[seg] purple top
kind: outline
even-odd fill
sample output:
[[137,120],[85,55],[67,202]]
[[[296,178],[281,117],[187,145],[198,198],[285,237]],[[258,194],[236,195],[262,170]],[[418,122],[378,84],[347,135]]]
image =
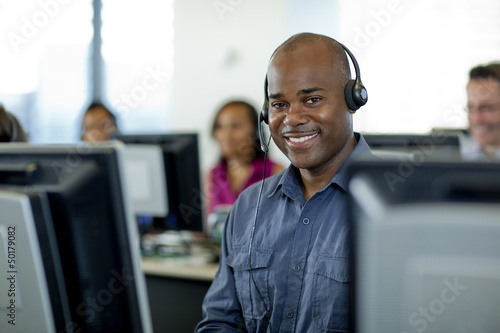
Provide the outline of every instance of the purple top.
[[[209,203],[209,213],[214,212],[217,208],[217,206],[231,206],[236,200],[241,192],[248,187],[256,182],[262,180],[264,169],[264,158],[256,158],[251,163],[253,170],[247,182],[239,192],[235,193],[231,189],[227,175],[227,161],[220,161],[210,172],[209,177],[209,194],[210,198]],[[277,164],[268,158],[266,164],[266,178],[271,176],[273,171]]]

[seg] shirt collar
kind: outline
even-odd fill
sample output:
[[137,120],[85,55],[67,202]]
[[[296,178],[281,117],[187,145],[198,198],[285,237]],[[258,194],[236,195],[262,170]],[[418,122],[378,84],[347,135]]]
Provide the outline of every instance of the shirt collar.
[[[473,142],[469,144],[469,145],[462,153],[462,157],[464,160],[481,161],[491,161],[490,160],[484,152],[481,146],[476,142]],[[495,156],[497,160],[500,160],[500,149],[496,151]]]
[[[348,165],[354,160],[360,158],[368,158],[374,156],[364,138],[360,133],[354,132],[355,137],[358,143],[347,159],[335,174],[329,184],[325,188],[334,184],[346,191],[347,191],[348,177],[348,171],[347,173]],[[283,174],[272,192],[268,197],[272,197],[280,189],[282,189],[283,193],[294,200],[299,196],[303,198],[303,193],[299,183],[299,169],[290,164]]]

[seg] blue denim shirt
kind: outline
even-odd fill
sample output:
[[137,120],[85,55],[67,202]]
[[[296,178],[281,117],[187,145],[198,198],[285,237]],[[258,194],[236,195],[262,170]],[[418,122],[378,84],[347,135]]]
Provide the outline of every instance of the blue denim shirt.
[[[370,149],[363,138],[356,133],[359,142],[347,160],[334,176],[328,186],[317,192],[306,202],[298,180],[298,169],[291,165],[280,173],[265,180],[260,209],[256,224],[249,265],[249,247],[260,184],[256,184],[242,193],[232,208],[225,227],[220,260],[220,267],[203,303],[203,319],[196,328],[196,332],[270,332],[265,307],[269,309],[272,332],[348,332],[348,301],[350,280],[349,263],[350,256],[349,229],[347,218],[347,163],[360,155],[371,155]],[[252,274],[258,289],[252,283]]]

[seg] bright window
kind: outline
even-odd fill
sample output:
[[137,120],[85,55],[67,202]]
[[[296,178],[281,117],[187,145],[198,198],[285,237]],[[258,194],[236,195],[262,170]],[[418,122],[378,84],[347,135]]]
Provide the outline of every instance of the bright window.
[[[93,0],[70,1],[64,0],[24,0],[20,1],[4,1],[0,3],[0,34],[6,38],[0,39],[0,102],[18,117],[29,136],[31,142],[52,143],[74,142],[79,140],[81,115],[92,99],[93,83],[91,56],[93,33]],[[123,132],[141,132],[166,130],[170,108],[171,82],[173,70],[173,0],[102,0],[102,53],[104,69],[100,75],[104,81],[104,100],[117,114]]]
[[0,10],[1,34],[6,37],[0,40],[0,100],[8,110],[16,114],[33,142],[67,142],[72,140],[78,128],[76,119],[88,97],[88,51],[92,36],[92,8],[90,0],[80,1],[44,1],[24,0],[22,1],[4,1]]
[[363,82],[369,91],[369,103],[358,111],[355,117],[355,129],[359,131],[372,132],[427,132],[434,127],[467,127],[466,115],[463,111],[466,96],[465,89],[469,69],[478,64],[500,60],[500,2],[496,0],[459,1],[453,0],[421,0],[417,1],[403,0],[362,0],[358,1],[339,0],[340,38],[355,54],[360,64]]
[[102,19],[103,23],[102,30],[102,50],[105,66],[106,89],[105,96],[111,108],[117,113],[122,131],[127,132],[153,132],[166,131],[168,127],[168,117],[171,106],[171,88],[174,65],[174,49],[173,0],[103,0]]

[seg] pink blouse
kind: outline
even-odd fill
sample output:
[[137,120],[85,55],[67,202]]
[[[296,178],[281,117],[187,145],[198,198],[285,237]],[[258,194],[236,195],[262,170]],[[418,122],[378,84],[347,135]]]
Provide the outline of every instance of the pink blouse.
[[[232,192],[227,175],[227,163],[223,161],[219,163],[210,171],[209,178],[209,213],[215,212],[218,206],[231,206],[236,200],[242,191],[254,183],[262,180],[264,169],[264,158],[256,158],[250,163],[253,167],[253,171],[244,187],[238,193]],[[277,164],[268,158],[266,164],[266,178],[272,175],[273,170]]]

